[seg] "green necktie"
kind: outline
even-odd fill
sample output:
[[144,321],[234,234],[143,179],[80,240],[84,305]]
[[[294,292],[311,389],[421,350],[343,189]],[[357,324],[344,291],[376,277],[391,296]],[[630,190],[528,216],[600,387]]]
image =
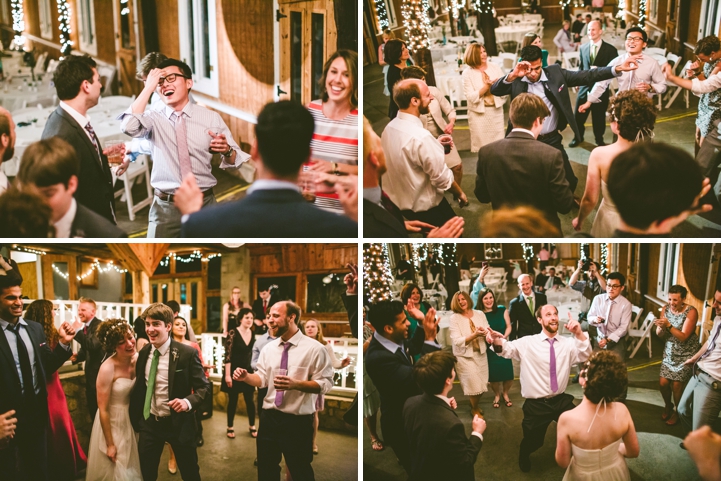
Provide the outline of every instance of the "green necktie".
[[154,392],[156,378],[157,368],[159,360],[160,354],[159,350],[156,349],[154,352],[150,370],[149,375],[147,388],[145,400],[143,413],[146,420],[150,417],[150,412],[151,400],[153,396]]
[[590,59],[592,65],[594,63],[596,55],[596,46],[595,43],[592,47]]
[[534,314],[534,308],[533,297],[527,297],[529,308],[532,314]]

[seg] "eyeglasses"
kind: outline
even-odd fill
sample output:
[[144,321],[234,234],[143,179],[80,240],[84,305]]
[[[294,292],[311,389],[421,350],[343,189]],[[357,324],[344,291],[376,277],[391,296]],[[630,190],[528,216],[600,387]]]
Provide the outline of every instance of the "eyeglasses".
[[642,42],[644,41],[642,37],[626,37],[626,41],[629,42],[635,43],[638,42]]
[[175,82],[176,78],[177,77],[181,77],[186,79],[190,78],[180,74],[170,74],[165,77],[160,77],[158,81],[158,86],[162,86],[164,82],[171,83]]
[[615,285],[607,284],[607,286],[605,287],[612,289],[618,289],[622,287],[621,285]]

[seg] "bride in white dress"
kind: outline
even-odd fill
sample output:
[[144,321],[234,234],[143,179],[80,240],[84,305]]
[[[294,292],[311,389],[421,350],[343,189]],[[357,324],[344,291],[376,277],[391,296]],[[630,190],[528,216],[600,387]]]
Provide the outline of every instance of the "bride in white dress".
[[600,351],[591,356],[581,374],[579,381],[584,389],[584,398],[577,407],[564,413],[558,418],[556,460],[559,467],[568,468],[562,481],[630,481],[630,476],[625,459],[638,457],[640,450],[634,424],[626,405],[612,400],[622,394],[627,384],[627,370],[625,365],[617,354],[611,351]]
[[586,185],[580,206],[578,217],[573,219],[572,224],[576,231],[581,231],[584,221],[597,205],[600,193],[603,197],[590,232],[594,238],[608,238],[614,236],[614,231],[620,227],[620,216],[608,194],[606,182],[612,161],[621,153],[629,149],[635,142],[652,138],[656,112],[653,102],[644,94],[636,90],[621,91],[609,100],[609,113],[612,132],[618,136],[617,141],[609,145],[595,148],[591,153],[588,162]]
[[98,411],[92,429],[89,448],[86,481],[142,481],[136,436],[131,424],[129,414],[129,404],[130,394],[135,381],[135,366],[137,355],[132,329],[126,321],[118,319],[104,321],[98,329],[98,337],[107,353],[113,353],[101,366],[97,380]]

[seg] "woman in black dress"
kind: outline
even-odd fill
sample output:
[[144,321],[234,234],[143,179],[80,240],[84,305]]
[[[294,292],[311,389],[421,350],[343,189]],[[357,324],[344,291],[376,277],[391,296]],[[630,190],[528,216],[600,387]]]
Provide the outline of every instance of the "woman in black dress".
[[399,81],[401,77],[400,73],[402,69],[406,67],[410,55],[405,43],[401,40],[396,39],[392,39],[385,43],[384,52],[385,61],[389,66],[386,76],[387,83],[391,98],[389,106],[389,117],[392,121],[396,116],[399,110],[397,105],[393,99],[393,88],[395,83]]
[[229,331],[225,346],[225,382],[221,383],[221,391],[228,393],[227,418],[227,437],[235,438],[233,425],[238,399],[238,394],[242,393],[244,398],[248,415],[250,436],[257,437],[257,432],[255,425],[255,406],[253,398],[255,388],[246,383],[232,380],[232,373],[238,368],[246,369],[250,373],[254,372],[251,366],[252,350],[255,342],[255,338],[251,329],[254,319],[253,311],[248,308],[241,308],[237,315],[240,325]]
[[227,337],[229,332],[235,329],[239,324],[239,311],[244,307],[244,303],[240,298],[240,287],[233,287],[231,293],[231,298],[228,303],[223,305],[222,314],[222,318],[223,338]]

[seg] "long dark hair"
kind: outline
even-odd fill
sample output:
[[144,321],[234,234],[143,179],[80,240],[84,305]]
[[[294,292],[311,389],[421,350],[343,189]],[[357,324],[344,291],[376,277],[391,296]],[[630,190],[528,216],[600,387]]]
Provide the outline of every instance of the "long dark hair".
[[475,308],[480,311],[485,312],[485,307],[483,303],[483,299],[486,295],[490,293],[493,297],[493,308],[488,312],[495,313],[498,308],[496,298],[494,292],[488,288],[483,288],[479,293],[477,303]]
[[358,107],[358,93],[357,70],[358,56],[356,52],[350,50],[342,49],[332,54],[328,60],[324,64],[322,75],[319,81],[320,92],[322,101],[327,102],[329,98],[326,88],[326,80],[328,72],[334,60],[340,57],[344,59],[349,75],[351,82],[351,92],[350,102],[353,108]]

